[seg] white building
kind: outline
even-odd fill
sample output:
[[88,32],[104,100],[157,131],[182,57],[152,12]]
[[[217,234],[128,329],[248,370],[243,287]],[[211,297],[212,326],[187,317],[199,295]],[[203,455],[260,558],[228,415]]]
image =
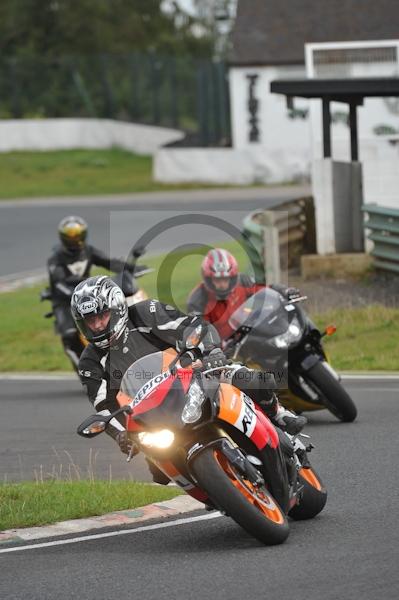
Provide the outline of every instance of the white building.
[[[377,3],[366,0],[330,0],[324,3],[317,0],[303,0],[294,3],[290,0],[241,0],[238,4],[237,16],[233,34],[233,53],[231,58],[230,81],[233,147],[237,150],[250,152],[254,162],[254,178],[268,182],[297,179],[310,176],[312,162],[322,157],[322,133],[321,102],[316,100],[295,99],[293,106],[288,107],[284,96],[270,94],[270,82],[277,79],[302,79],[308,76],[323,78],[368,77],[399,77],[399,3],[395,0],[381,0]],[[365,202],[375,202],[388,206],[399,206],[399,144],[394,143],[399,137],[399,98],[373,98],[365,99],[364,106],[358,108],[359,130],[359,157],[363,165]],[[344,104],[333,103],[331,107],[332,117],[332,154],[335,160],[350,160],[349,149],[348,107]],[[322,42],[345,42],[324,55],[311,69],[311,46],[305,63],[305,45]],[[368,48],[352,48],[352,42],[385,40],[381,43],[371,43]]]
[[[360,52],[346,52],[345,56],[331,53],[310,73],[305,64],[305,45],[318,43],[387,40],[399,39],[399,2],[395,0],[331,0],[322,2],[316,0],[238,0],[237,13],[232,35],[232,51],[229,71],[232,136],[232,149],[173,148],[157,151],[155,163],[155,177],[165,181],[208,181],[218,183],[274,183],[310,179],[313,162],[322,157],[321,101],[296,99],[292,108],[287,107],[285,96],[270,93],[270,81],[281,79],[300,79],[310,75],[318,77],[391,77],[399,75],[399,45],[395,43]],[[358,108],[360,160],[363,164],[364,200],[388,206],[399,206],[399,144],[394,143],[399,137],[399,100],[394,98],[365,99],[364,106]],[[348,105],[333,103],[331,107],[332,117],[332,153],[335,160],[349,160]]]

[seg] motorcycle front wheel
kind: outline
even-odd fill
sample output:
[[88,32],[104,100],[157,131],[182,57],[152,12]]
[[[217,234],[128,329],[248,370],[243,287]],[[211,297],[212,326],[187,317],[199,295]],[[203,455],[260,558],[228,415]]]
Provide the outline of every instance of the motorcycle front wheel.
[[313,387],[315,387],[320,396],[320,400],[333,415],[343,422],[350,422],[354,421],[357,415],[357,409],[353,401],[341,384],[326,367],[322,362],[317,362],[314,366],[309,369],[304,377],[310,381]]
[[193,472],[201,488],[205,490],[216,506],[222,510],[250,534],[266,545],[274,545],[283,543],[289,535],[289,526],[286,516],[265,486],[256,486],[243,476],[218,448],[206,448],[193,459],[191,466]]

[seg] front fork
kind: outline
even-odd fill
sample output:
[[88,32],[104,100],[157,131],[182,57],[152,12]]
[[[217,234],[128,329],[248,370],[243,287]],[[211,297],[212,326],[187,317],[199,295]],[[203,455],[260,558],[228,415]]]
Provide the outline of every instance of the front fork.
[[260,472],[255,467],[245,454],[241,450],[238,446],[234,445],[228,438],[223,437],[215,440],[201,447],[194,447],[189,450],[188,455],[188,464],[189,468],[193,458],[206,449],[212,447],[216,448],[224,455],[231,465],[233,465],[242,476],[246,478],[256,487],[266,484]]

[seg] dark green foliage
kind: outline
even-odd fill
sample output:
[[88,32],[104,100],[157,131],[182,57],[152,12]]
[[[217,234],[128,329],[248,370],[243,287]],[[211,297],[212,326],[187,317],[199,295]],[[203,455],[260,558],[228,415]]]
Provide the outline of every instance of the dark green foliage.
[[185,14],[176,7],[170,12],[161,11],[162,0],[1,0],[0,5],[0,118],[34,118],[83,117],[109,118],[183,129],[196,135],[195,144],[226,144],[229,139],[229,110],[225,69],[222,63],[213,62],[215,33],[214,28]]
[[0,4],[0,55],[5,56],[16,56],[37,55],[53,59],[65,55],[108,53],[125,53],[134,50],[147,50],[171,54],[187,53],[197,56],[211,56],[213,46],[209,36],[196,37],[191,30],[195,21],[176,8],[174,14],[161,11],[162,0],[3,0]]

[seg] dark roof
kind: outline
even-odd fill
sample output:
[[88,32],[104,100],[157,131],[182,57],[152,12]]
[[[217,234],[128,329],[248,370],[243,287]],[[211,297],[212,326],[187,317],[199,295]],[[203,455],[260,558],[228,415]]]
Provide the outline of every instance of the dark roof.
[[263,65],[296,64],[304,63],[304,43],[356,41],[399,38],[399,0],[238,0],[237,15],[232,34],[232,51],[230,55],[230,65]]
[[278,93],[293,97],[316,98],[328,97],[332,100],[341,101],[345,101],[356,98],[361,101],[364,97],[392,97],[399,96],[399,78],[355,78],[351,79],[312,79],[290,80],[276,80],[271,82],[270,89],[271,93]]

